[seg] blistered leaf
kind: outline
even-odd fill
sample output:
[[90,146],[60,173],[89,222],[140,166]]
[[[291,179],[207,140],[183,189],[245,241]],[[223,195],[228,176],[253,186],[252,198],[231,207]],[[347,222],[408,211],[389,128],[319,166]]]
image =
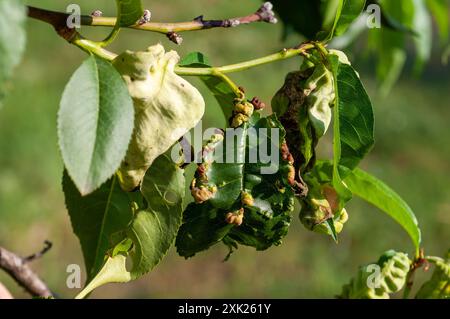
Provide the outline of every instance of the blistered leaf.
[[157,157],[165,152],[182,136],[197,124],[204,114],[205,103],[200,93],[189,83],[174,73],[174,68],[179,59],[178,54],[173,51],[165,53],[164,48],[159,44],[148,48],[146,52],[134,52],[128,51],[118,56],[113,63],[127,84],[129,92],[133,99],[135,111],[135,130],[126,156],[119,171],[120,184],[124,190],[131,191],[140,185],[146,171]]
[[[179,254],[187,258],[198,252],[206,249],[218,242],[223,241],[227,246],[235,248],[238,243],[254,247],[259,250],[264,250],[275,244],[279,245],[286,234],[290,221],[293,208],[294,194],[292,189],[293,175],[294,170],[292,164],[288,159],[288,154],[279,148],[284,139],[284,130],[274,115],[267,118],[254,118],[249,122],[242,124],[238,129],[238,133],[220,138],[216,136],[205,146],[203,153],[207,153],[202,164],[198,167],[195,178],[191,186],[191,191],[197,203],[190,204],[184,213],[184,221],[177,237],[176,245]],[[252,158],[265,143],[270,149],[272,144],[276,148],[271,150],[272,163],[263,163],[260,158]],[[278,136],[272,135],[271,128],[280,130]],[[232,163],[225,161],[231,155]],[[277,153],[279,158],[274,158]]]
[[343,288],[340,298],[349,299],[389,299],[391,294],[400,291],[404,286],[406,282],[406,278],[410,268],[410,262],[406,254],[389,250],[382,255],[376,264],[367,265],[359,268],[357,275],[346,285]]
[[286,139],[290,150],[294,158],[294,164],[298,172],[304,173],[314,165],[315,157],[315,150],[318,140],[317,134],[310,120],[309,114],[309,108],[306,102],[305,84],[307,80],[313,72],[313,67],[303,71],[292,72],[287,75],[283,87],[277,92],[272,100],[272,110],[276,113],[280,120],[286,131]]
[[110,63],[94,56],[90,56],[75,72],[66,86],[61,101],[58,116],[58,130],[59,144],[63,159],[68,172],[81,194],[86,195],[97,189],[112,176],[119,167],[126,153],[133,130],[133,118],[134,114],[132,101],[125,85],[119,74]]
[[424,283],[417,293],[415,298],[422,299],[450,299],[450,249],[445,259],[437,257],[430,257],[426,259],[435,265],[434,271],[430,280]]

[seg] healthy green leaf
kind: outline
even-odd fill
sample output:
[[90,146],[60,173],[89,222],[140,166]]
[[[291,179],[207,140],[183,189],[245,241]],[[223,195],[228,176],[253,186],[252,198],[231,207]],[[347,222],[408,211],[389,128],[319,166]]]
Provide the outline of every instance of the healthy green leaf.
[[103,265],[105,256],[108,250],[113,247],[113,243],[112,236],[117,233],[126,229],[132,218],[131,200],[128,194],[122,191],[114,178],[101,186],[99,189],[87,196],[82,197],[65,170],[63,177],[63,189],[65,196],[66,206],[70,216],[73,229],[80,241],[85,262],[88,282],[97,275]]
[[117,71],[113,68],[111,64],[101,59],[91,56],[85,61],[73,75],[66,87],[63,94],[58,115],[58,130],[59,144],[64,162],[69,174],[82,195],[87,195],[102,185],[117,170],[125,156],[133,130],[134,122],[134,113],[133,104],[125,84]]
[[427,0],[427,5],[429,9],[432,13],[439,29],[440,39],[442,45],[445,45],[448,41],[450,29],[449,26],[449,16],[448,12],[449,8],[449,4],[448,0]]
[[431,55],[432,45],[432,39],[433,35],[432,30],[432,23],[431,16],[426,6],[425,0],[414,0],[414,17],[413,24],[416,34],[414,37],[414,42],[416,47],[417,55],[415,69],[416,72],[420,72],[423,68],[424,64],[428,61]]
[[[231,118],[233,102],[236,97],[236,95],[226,82],[222,79],[214,76],[202,76],[201,78],[202,80],[214,96],[219,104],[223,112],[226,119]],[[181,59],[179,65],[186,67],[210,67],[209,60],[206,56],[199,52],[192,52]]]
[[175,239],[182,220],[183,205],[185,193],[185,184],[184,171],[180,168],[166,155],[161,155],[154,162],[145,175],[141,189],[143,195],[147,203],[147,207],[138,211],[127,233],[129,237],[133,242],[134,246],[131,256],[132,256],[133,266],[130,272],[133,279],[140,277],[153,269],[161,260],[165,255]]
[[74,299],[83,299],[94,290],[99,287],[106,284],[111,283],[124,283],[128,282],[132,280],[131,275],[126,268],[127,254],[131,246],[131,242],[127,239],[123,240],[123,241],[116,245],[110,256],[105,256],[105,261],[102,267],[92,280],[88,284]]
[[383,27],[379,29],[375,28],[371,29],[369,33],[369,48],[374,54],[378,60],[376,68],[377,77],[381,94],[387,95],[401,74],[406,60],[406,52],[405,45],[406,35],[414,35],[415,31],[413,30],[414,10],[413,0],[406,0],[402,1],[378,1],[382,9],[382,23]]
[[294,30],[302,34],[308,39],[315,39],[317,33],[322,30],[323,19],[321,9],[322,1],[301,0],[292,1],[280,0],[272,0],[274,7],[274,9],[283,21],[285,25],[285,33],[290,30]]
[[117,24],[121,27],[127,27],[134,24],[142,17],[143,13],[143,8],[141,0],[116,0],[118,11],[118,19]]
[[335,77],[336,105],[334,109],[335,130],[334,141],[338,149],[335,150],[336,164],[352,169],[356,167],[374,145],[374,122],[372,104],[355,70],[348,64],[342,63],[333,57],[333,72]]
[[404,200],[393,190],[375,177],[360,169],[355,169],[345,177],[344,182],[354,195],[358,196],[377,207],[386,213],[404,228],[411,238],[418,253],[420,248],[421,238],[421,234],[417,220],[412,210]]
[[365,6],[366,0],[339,0],[339,4],[338,9],[335,15],[335,20],[331,31],[327,39],[331,39],[332,37],[341,35],[345,33],[351,24],[361,13]]
[[126,268],[126,263],[127,257],[123,254],[119,254],[113,257],[107,257],[105,262],[103,266],[93,279],[74,299],[83,299],[90,293],[97,288],[103,285],[110,283],[125,283],[131,281],[131,277],[129,273]]
[[17,0],[2,0],[0,3],[0,105],[6,90],[5,82],[9,80],[12,74],[13,70],[19,63],[25,49],[26,35],[25,31],[26,9],[22,2]]

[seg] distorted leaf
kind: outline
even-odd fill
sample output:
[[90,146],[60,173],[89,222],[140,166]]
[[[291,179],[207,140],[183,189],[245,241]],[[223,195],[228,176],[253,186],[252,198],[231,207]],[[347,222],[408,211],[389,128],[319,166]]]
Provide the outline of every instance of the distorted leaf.
[[128,151],[119,171],[119,178],[122,188],[127,191],[131,191],[139,186],[147,169],[157,157],[165,152],[186,133],[200,121],[204,113],[205,105],[203,98],[196,88],[182,78],[175,74],[174,68],[179,59],[178,54],[172,51],[166,53],[163,47],[159,44],[148,48],[145,52],[134,52],[128,51],[118,56],[113,63],[127,84],[129,92],[133,99],[135,111],[135,130]]

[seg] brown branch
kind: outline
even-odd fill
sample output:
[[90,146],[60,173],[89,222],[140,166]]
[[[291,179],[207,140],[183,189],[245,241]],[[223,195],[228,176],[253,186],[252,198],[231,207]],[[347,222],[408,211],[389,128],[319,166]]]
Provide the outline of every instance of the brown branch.
[[14,253],[9,251],[2,247],[0,247],[0,269],[3,269],[7,273],[21,286],[34,297],[43,297],[45,298],[54,296],[44,282],[31,269],[27,263],[41,256],[50,249],[52,243],[46,242],[46,247],[39,253],[23,259]]
[[[266,2],[254,13],[244,17],[240,17],[221,20],[204,20],[202,15],[190,21],[174,23],[149,22],[143,23],[139,22],[127,28],[139,30],[156,32],[166,34],[171,39],[171,35],[187,31],[194,31],[222,27],[227,28],[257,22],[277,23],[270,1]],[[66,13],[51,11],[39,8],[28,6],[28,16],[32,18],[46,22],[54,26],[58,32],[68,27],[66,22],[70,15]],[[82,15],[80,21],[81,25],[90,26],[99,26],[114,27],[117,20],[115,17],[102,17],[100,11],[96,10],[92,15]],[[179,35],[177,41],[180,42]]]

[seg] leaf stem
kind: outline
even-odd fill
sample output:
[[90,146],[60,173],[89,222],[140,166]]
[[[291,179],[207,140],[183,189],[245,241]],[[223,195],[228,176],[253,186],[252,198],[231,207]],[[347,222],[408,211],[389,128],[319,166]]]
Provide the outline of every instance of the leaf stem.
[[79,34],[77,33],[74,38],[70,42],[80,48],[84,51],[95,55],[106,60],[110,61],[114,60],[117,56],[117,54],[103,48],[102,46],[102,42],[97,42],[89,40],[84,38]]
[[219,67],[203,68],[194,68],[176,66],[175,70],[178,75],[194,76],[213,75],[217,73],[225,74],[230,73],[243,71],[251,68],[277,61],[283,60],[300,55],[303,55],[308,50],[314,48],[314,45],[309,43],[305,43],[295,48],[285,49],[281,51],[264,57],[229,65]]

